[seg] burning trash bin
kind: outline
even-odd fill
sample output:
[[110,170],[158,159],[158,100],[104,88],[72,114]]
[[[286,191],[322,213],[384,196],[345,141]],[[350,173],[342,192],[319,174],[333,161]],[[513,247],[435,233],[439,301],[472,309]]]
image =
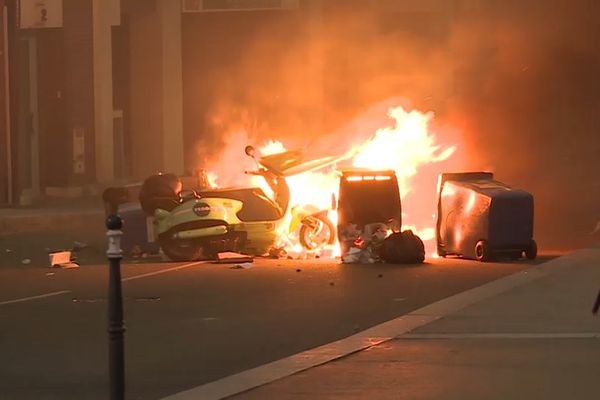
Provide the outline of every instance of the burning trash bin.
[[495,180],[492,173],[484,172],[469,172],[467,173],[445,173],[440,175],[438,187],[438,212],[436,233],[438,254],[443,257],[447,255],[455,255],[485,261],[502,255],[517,259],[524,253],[528,259],[535,259],[538,247],[533,239],[533,213],[534,207],[533,196],[525,191],[511,188],[505,184]]
[[401,263],[418,263],[423,262],[425,253],[423,243],[420,238],[409,231],[401,232],[402,210],[399,188],[395,172],[391,170],[376,171],[359,169],[342,170],[339,193],[338,208],[338,224],[337,229],[340,245],[342,263],[371,263],[378,262]]

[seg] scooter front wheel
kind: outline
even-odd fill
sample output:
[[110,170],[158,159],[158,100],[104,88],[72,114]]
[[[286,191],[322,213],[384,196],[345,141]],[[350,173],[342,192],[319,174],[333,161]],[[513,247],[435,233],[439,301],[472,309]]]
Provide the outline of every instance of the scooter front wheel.
[[309,218],[314,219],[311,224],[307,224],[303,223],[299,231],[299,240],[301,245],[308,250],[316,250],[328,245],[333,245],[335,242],[335,229],[333,223],[325,216],[316,215]]

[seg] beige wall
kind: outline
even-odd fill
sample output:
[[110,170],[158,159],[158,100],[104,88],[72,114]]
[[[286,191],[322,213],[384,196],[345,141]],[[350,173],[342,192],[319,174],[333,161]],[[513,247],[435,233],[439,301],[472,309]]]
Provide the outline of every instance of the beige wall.
[[6,114],[6,107],[8,99],[6,98],[5,65],[6,56],[5,52],[4,21],[4,0],[0,0],[0,204],[8,202],[8,183],[7,158],[8,154],[6,146],[6,139],[7,135],[6,128],[6,124],[8,116]]
[[173,172],[179,174],[183,173],[183,154],[181,82],[181,36],[179,3],[168,0],[158,0],[154,6],[137,9],[129,16],[130,40],[131,116],[132,174],[134,178],[140,179],[157,172]]
[[151,173],[160,171],[162,166],[162,153],[160,144],[162,133],[162,83],[159,78],[162,70],[160,59],[162,55],[159,29],[157,29],[158,23],[158,16],[154,10],[142,10],[130,16],[130,68],[131,90],[131,117],[130,121],[132,154],[132,175],[136,178],[142,178]]

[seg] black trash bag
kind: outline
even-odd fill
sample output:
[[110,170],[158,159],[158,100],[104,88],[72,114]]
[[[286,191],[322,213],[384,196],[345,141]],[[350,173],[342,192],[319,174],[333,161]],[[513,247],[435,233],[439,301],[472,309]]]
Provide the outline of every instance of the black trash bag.
[[411,264],[422,263],[425,258],[425,252],[424,245],[421,239],[410,230],[408,230],[401,232],[393,233],[385,239],[381,248],[381,259],[385,262],[395,264]]
[[159,208],[168,211],[170,211],[182,202],[180,194],[182,189],[182,183],[176,175],[172,174],[160,174],[151,176],[144,181],[139,196],[139,200],[142,208],[145,213],[150,216],[154,215],[155,210]]

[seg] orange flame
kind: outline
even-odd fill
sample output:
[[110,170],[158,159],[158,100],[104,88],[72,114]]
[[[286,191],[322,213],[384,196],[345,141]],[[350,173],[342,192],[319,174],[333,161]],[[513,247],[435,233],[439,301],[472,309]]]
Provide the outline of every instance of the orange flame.
[[[436,138],[430,131],[430,123],[434,116],[433,112],[423,113],[416,110],[406,111],[400,106],[389,110],[388,115],[393,121],[393,125],[378,129],[367,142],[354,144],[349,159],[351,166],[376,170],[394,170],[397,176],[403,202],[403,230],[410,229],[425,242],[427,254],[435,256],[435,213],[437,202],[435,180],[440,172],[445,161],[450,159],[456,153],[456,146],[443,146],[436,143]],[[320,209],[330,209],[332,194],[337,197],[339,186],[339,176],[333,167],[325,171],[309,172],[286,178],[290,191],[290,208],[301,205],[313,204]],[[283,224],[280,234],[280,244],[293,256],[301,256],[305,255],[298,241],[298,237],[284,229],[287,224]],[[262,156],[283,152],[286,148],[281,141],[270,140],[258,150]],[[239,154],[243,154],[243,148],[247,143],[242,143],[239,137],[235,142],[239,147],[234,163],[224,160],[216,165],[221,169],[227,169],[226,174],[231,175],[232,165],[239,165]],[[411,208],[405,206],[408,200],[418,206],[428,210],[423,214],[428,217],[411,218]],[[435,171],[429,171],[432,179],[419,185],[422,178],[419,174],[421,168],[428,167],[437,163],[439,168]],[[252,185],[261,187],[268,195],[273,195],[263,179],[253,176]],[[335,224],[337,220],[337,212],[330,211],[329,216]],[[209,176],[210,182],[216,182],[217,175],[214,171]],[[338,246],[328,252],[333,255],[339,255]],[[339,154],[346,154],[345,149],[339,148]],[[232,149],[226,149],[226,153],[231,153]],[[379,178],[374,174],[373,179]]]

